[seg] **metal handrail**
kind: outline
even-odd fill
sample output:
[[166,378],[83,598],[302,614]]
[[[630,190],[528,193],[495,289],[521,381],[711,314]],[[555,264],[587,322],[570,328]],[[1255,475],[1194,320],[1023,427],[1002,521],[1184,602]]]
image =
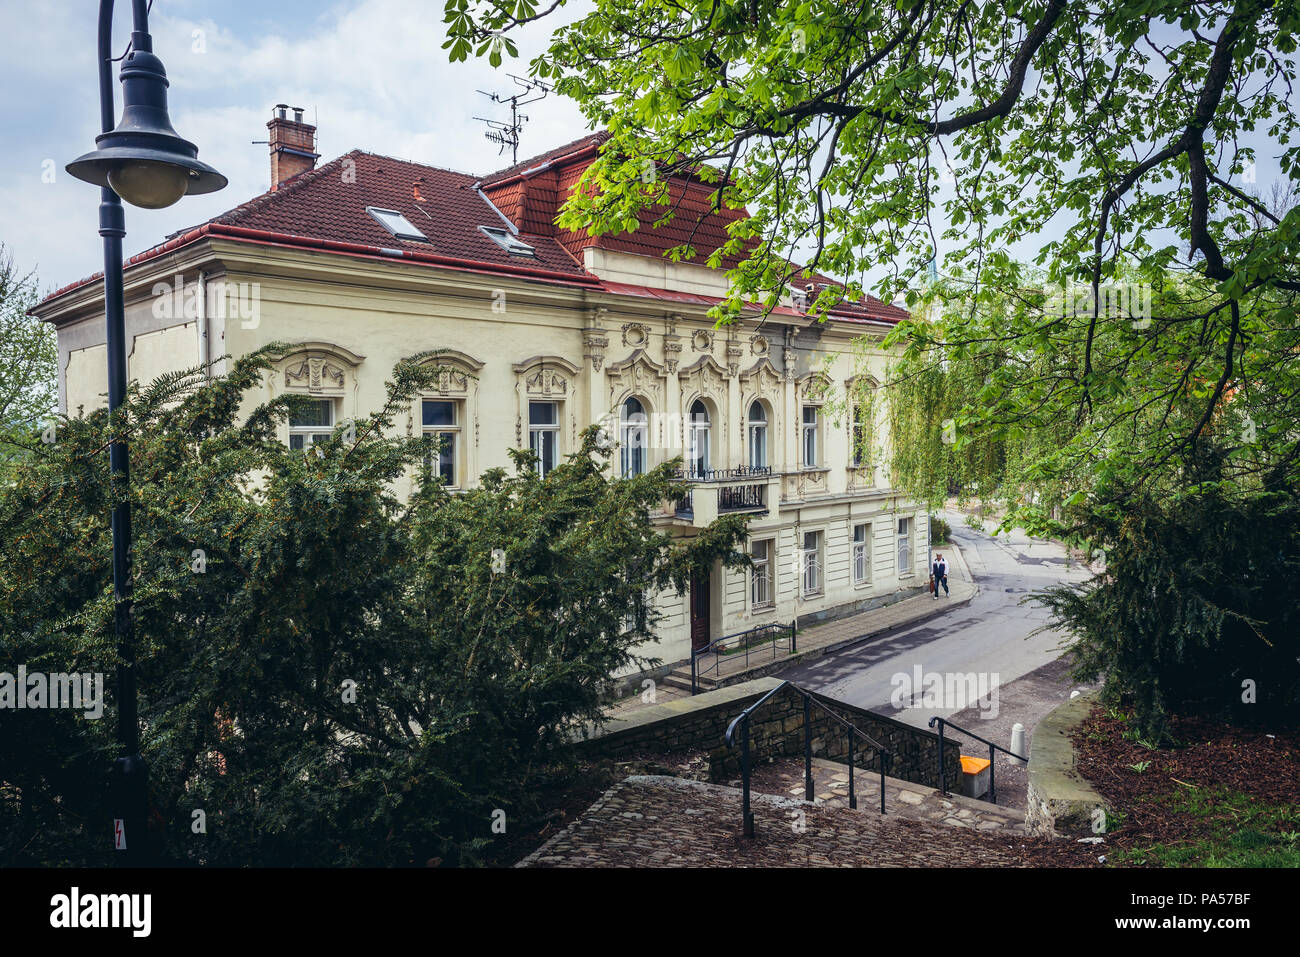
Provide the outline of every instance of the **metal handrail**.
[[719,482],[735,482],[757,478],[771,478],[773,471],[772,466],[740,466],[735,468],[721,469],[715,469],[711,468],[698,470],[687,467],[675,470],[673,477],[680,481],[689,481],[706,483]]
[[995,750],[1001,751],[1027,764],[1030,759],[990,741],[938,716],[929,719],[928,726],[933,729],[938,722],[940,789],[942,794],[947,795],[944,762],[944,727],[950,727],[989,746],[990,759],[990,803],[996,804]]
[[[712,670],[720,670],[721,658],[721,646],[726,642],[745,638],[769,630],[773,633],[772,650],[772,660],[776,660],[776,647],[781,638],[780,631],[789,628],[790,654],[795,654],[797,649],[797,621],[793,620],[788,624],[777,622],[769,622],[744,631],[715,639],[699,649],[691,649],[691,695],[699,694],[698,679]],[[710,653],[715,654],[715,663],[708,668],[700,669],[697,665],[697,660]],[[746,639],[744,646],[746,667],[748,666],[751,643]]]
[[723,739],[728,748],[734,747],[734,736],[738,725],[741,729],[742,791],[742,819],[744,836],[754,838],[754,823],[750,805],[749,729],[751,715],[779,692],[789,687],[802,696],[804,707],[805,799],[811,803],[814,799],[812,764],[811,707],[814,703],[830,717],[849,729],[849,749],[847,762],[849,770],[849,805],[852,810],[858,808],[854,780],[855,762],[855,734],[869,742],[880,755],[880,814],[885,814],[885,781],[886,771],[892,759],[891,752],[877,741],[837,714],[813,694],[799,687],[789,680],[784,680],[743,711],[729,724]]

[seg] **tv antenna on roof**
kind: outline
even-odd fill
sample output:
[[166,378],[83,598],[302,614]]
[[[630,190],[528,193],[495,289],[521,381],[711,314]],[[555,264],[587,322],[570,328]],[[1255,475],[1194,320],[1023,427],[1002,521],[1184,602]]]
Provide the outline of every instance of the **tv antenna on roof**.
[[[530,117],[517,111],[520,106],[544,99],[550,91],[550,87],[540,81],[508,74],[515,84],[522,87],[522,91],[509,96],[477,90],[495,103],[510,103],[511,118],[508,122],[479,117],[474,117],[476,121],[484,122],[490,129],[484,134],[488,140],[499,145],[499,155],[508,147],[512,150],[512,165],[518,163],[518,149],[521,129]],[[528,97],[539,90],[541,95]]]

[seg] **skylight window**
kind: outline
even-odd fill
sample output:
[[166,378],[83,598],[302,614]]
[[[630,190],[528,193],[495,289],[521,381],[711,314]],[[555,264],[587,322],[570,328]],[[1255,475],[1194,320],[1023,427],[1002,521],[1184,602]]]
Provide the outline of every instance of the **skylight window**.
[[524,242],[506,229],[482,226],[478,226],[479,229],[499,246],[511,255],[534,258],[536,253],[535,248]]
[[366,207],[366,211],[389,232],[396,238],[413,241],[428,241],[427,237],[398,211],[374,207]]

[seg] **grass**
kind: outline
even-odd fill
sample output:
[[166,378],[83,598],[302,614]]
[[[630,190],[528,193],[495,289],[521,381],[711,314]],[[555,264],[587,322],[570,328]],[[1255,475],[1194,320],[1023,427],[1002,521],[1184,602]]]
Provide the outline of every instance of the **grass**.
[[1176,867],[1281,867],[1300,868],[1300,804],[1268,804],[1251,795],[1224,788],[1188,788],[1159,799],[1163,809],[1183,815],[1197,823],[1197,834],[1187,841],[1156,844],[1115,852],[1112,863]]

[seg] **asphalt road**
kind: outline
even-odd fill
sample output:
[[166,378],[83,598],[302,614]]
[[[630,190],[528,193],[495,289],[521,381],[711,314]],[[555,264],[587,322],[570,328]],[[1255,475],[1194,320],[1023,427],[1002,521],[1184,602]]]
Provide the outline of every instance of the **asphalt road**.
[[[933,714],[949,718],[961,711],[967,719],[976,711],[999,727],[1009,715],[998,721],[1002,697],[996,690],[1058,659],[1063,635],[1053,630],[1031,634],[1049,621],[1047,610],[1034,603],[1020,604],[1027,594],[1063,580],[1084,580],[1089,571],[1068,560],[1061,546],[1015,533],[993,537],[965,526],[958,514],[947,516],[979,591],[970,604],[860,646],[791,669],[779,675],[831,697],[890,716],[916,726],[924,726]],[[979,734],[981,728],[960,722]]]

